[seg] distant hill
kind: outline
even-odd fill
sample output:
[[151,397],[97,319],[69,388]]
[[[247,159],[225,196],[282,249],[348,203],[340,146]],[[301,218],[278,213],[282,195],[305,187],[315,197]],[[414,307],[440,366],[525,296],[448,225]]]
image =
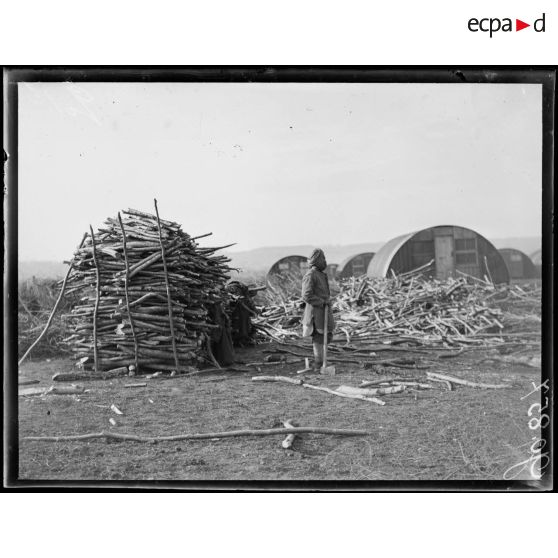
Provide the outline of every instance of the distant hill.
[[[245,251],[224,251],[225,254],[231,258],[231,266],[242,269],[245,275],[266,273],[276,260],[289,255],[297,255],[308,256],[314,247],[309,245],[300,245],[298,246],[284,246],[266,247]],[[22,261],[18,263],[19,279],[27,279],[34,276],[38,278],[60,278],[64,276],[67,270],[67,265],[61,262],[47,261]],[[344,259],[362,252],[370,251],[375,252],[382,246],[384,242],[369,243],[346,245],[325,245],[321,246],[325,253],[329,263],[341,264]],[[498,248],[516,248],[529,255],[541,248],[541,237],[526,237],[518,238],[509,237],[503,238],[488,239]]]
[[[278,260],[289,255],[294,255],[309,256],[311,252],[315,247],[310,245],[301,245],[297,246],[289,246],[267,247],[244,251],[235,252],[231,251],[226,252],[227,256],[231,258],[231,266],[239,268],[246,271],[257,272],[267,272],[272,265]],[[325,245],[321,246],[325,253],[328,263],[337,264],[341,263],[347,258],[363,252],[371,251],[375,252],[383,245],[383,241],[382,242],[370,243],[341,246],[337,245]]]

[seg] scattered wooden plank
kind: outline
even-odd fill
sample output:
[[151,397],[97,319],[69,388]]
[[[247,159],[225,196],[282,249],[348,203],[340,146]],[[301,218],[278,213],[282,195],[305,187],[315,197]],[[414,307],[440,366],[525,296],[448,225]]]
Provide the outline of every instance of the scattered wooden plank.
[[367,388],[342,385],[335,390],[340,393],[358,395],[358,394],[366,396],[383,395],[393,394],[403,392],[407,387],[403,385],[387,387]]
[[385,402],[375,397],[370,397],[360,394],[348,394],[339,392],[326,387],[318,386],[306,383],[302,380],[300,380],[282,376],[258,376],[252,377],[252,381],[258,381],[279,382],[288,383],[301,386],[305,388],[321,391],[344,398],[357,399],[372,402],[384,406]]
[[42,387],[34,387],[30,388],[26,388],[18,390],[18,395],[21,396],[27,397],[28,396],[39,396],[44,394],[47,389],[48,388]]
[[429,384],[419,382],[407,381],[395,381],[394,380],[393,385],[400,385],[404,386],[417,388],[422,389],[429,389],[433,388],[433,386]]

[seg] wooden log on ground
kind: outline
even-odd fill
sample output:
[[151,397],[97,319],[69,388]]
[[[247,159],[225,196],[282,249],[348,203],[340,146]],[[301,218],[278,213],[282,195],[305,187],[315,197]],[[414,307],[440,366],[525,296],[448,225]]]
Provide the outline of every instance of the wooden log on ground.
[[34,379],[19,379],[18,382],[18,386],[22,386],[35,384],[40,383],[40,380]]
[[81,372],[57,373],[52,376],[52,381],[61,382],[87,380],[95,380],[108,379],[128,375],[129,372],[128,367],[120,367],[109,370],[96,372],[97,373]]
[[480,388],[501,389],[512,387],[508,384],[489,384],[473,382],[459,378],[437,373],[427,372],[427,376],[431,379],[436,379],[441,380],[452,383],[463,385],[470,387]]
[[247,368],[229,366],[224,368],[220,367],[221,368],[209,368],[196,370],[180,375],[186,377],[208,374],[217,373],[229,372],[246,373],[246,372],[253,373],[254,370]]
[[367,387],[376,386],[382,384],[390,384],[398,382],[420,382],[421,378],[409,377],[411,378],[403,377],[405,378],[389,377],[380,378],[373,380],[363,380],[359,387],[363,388]]
[[31,396],[40,396],[44,394],[47,389],[46,387],[33,387],[29,388],[26,388],[18,390],[18,395],[26,397]]
[[387,387],[367,388],[349,386],[345,385],[340,385],[336,390],[337,392],[345,394],[362,395],[366,396],[385,395],[399,393],[404,392],[407,387],[403,385]]
[[[282,448],[285,449],[290,449],[295,440],[296,436],[295,434],[289,434],[282,442]],[[288,429],[293,429],[296,425],[290,420],[286,420],[288,421],[283,422],[284,427]]]
[[[285,359],[287,360],[273,361],[265,362],[267,361],[257,362],[252,362],[244,364],[247,367],[256,367],[256,368],[268,366],[279,366],[289,364],[299,363],[301,359]],[[308,370],[312,370],[310,367]]]
[[249,429],[245,430],[192,434],[185,434],[162,436],[142,436],[103,431],[98,433],[91,433],[79,435],[57,436],[28,436],[20,439],[27,441],[55,442],[76,441],[85,441],[95,439],[112,439],[122,441],[132,441],[144,443],[204,440],[237,437],[283,436],[286,434],[315,434],[330,435],[353,436],[368,436],[369,432],[362,430],[352,430],[316,427],[293,427],[291,428],[280,428],[256,430]]
[[453,385],[450,381],[442,380],[437,378],[429,377],[428,379],[431,381],[444,384],[447,387],[448,391],[453,391],[454,389]]
[[52,386],[45,391],[45,395],[49,394],[62,395],[66,395],[79,394],[84,393],[85,389],[82,385],[75,385],[73,384],[69,386]]
[[252,381],[276,382],[290,383],[290,384],[302,386],[304,383],[304,381],[300,379],[291,378],[283,376],[256,376],[252,377]]

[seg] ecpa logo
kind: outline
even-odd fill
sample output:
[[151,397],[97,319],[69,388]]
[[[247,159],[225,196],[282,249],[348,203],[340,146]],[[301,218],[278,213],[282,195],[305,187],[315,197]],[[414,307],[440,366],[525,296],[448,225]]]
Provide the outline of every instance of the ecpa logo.
[[[482,19],[472,18],[468,22],[468,29],[472,32],[488,32],[491,39],[493,34],[499,32],[514,32],[512,18],[480,18]],[[542,16],[534,21],[532,27],[535,32],[545,32],[545,12]],[[517,32],[532,26],[530,24],[516,18],[515,21],[515,31]]]

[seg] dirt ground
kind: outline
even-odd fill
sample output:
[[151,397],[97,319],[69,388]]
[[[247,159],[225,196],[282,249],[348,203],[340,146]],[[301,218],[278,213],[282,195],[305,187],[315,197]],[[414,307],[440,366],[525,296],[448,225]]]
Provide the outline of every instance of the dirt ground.
[[[532,390],[532,382],[540,383],[540,369],[481,361],[486,355],[481,352],[469,352],[449,360],[424,359],[430,370],[480,382],[509,384],[509,389],[482,389],[459,386],[451,392],[442,384],[433,384],[435,389],[405,392],[384,397],[385,407],[366,401],[347,399],[289,384],[250,381],[253,374],[232,372],[174,378],[124,378],[81,382],[88,391],[79,395],[19,396],[19,478],[30,480],[270,480],[502,480],[507,469],[529,458],[534,431],[529,429],[527,411],[538,395],[522,398]],[[73,435],[108,430],[139,435],[169,435],[278,427],[287,418],[300,425],[365,430],[370,434],[358,437],[304,434],[297,438],[291,450],[281,448],[282,436],[230,438],[226,439],[151,443],[117,442],[98,439],[81,442],[45,442],[24,440],[25,436]],[[358,386],[363,379],[378,379],[378,373],[358,366],[336,363],[337,375],[333,377],[314,375],[304,377],[308,383],[335,388],[342,385]],[[22,387],[51,386],[53,373],[73,370],[72,361],[60,359],[25,362],[20,371],[19,380],[37,379],[41,383]],[[295,376],[302,362],[261,367],[261,374]],[[239,351],[238,359],[246,363],[262,361],[269,344]],[[380,373],[403,377],[426,377],[426,370],[388,368]],[[532,478],[528,469],[520,466],[507,475],[521,481]],[[125,388],[124,384],[146,381],[147,387]],[[110,408],[113,403],[124,413],[118,416]]]

